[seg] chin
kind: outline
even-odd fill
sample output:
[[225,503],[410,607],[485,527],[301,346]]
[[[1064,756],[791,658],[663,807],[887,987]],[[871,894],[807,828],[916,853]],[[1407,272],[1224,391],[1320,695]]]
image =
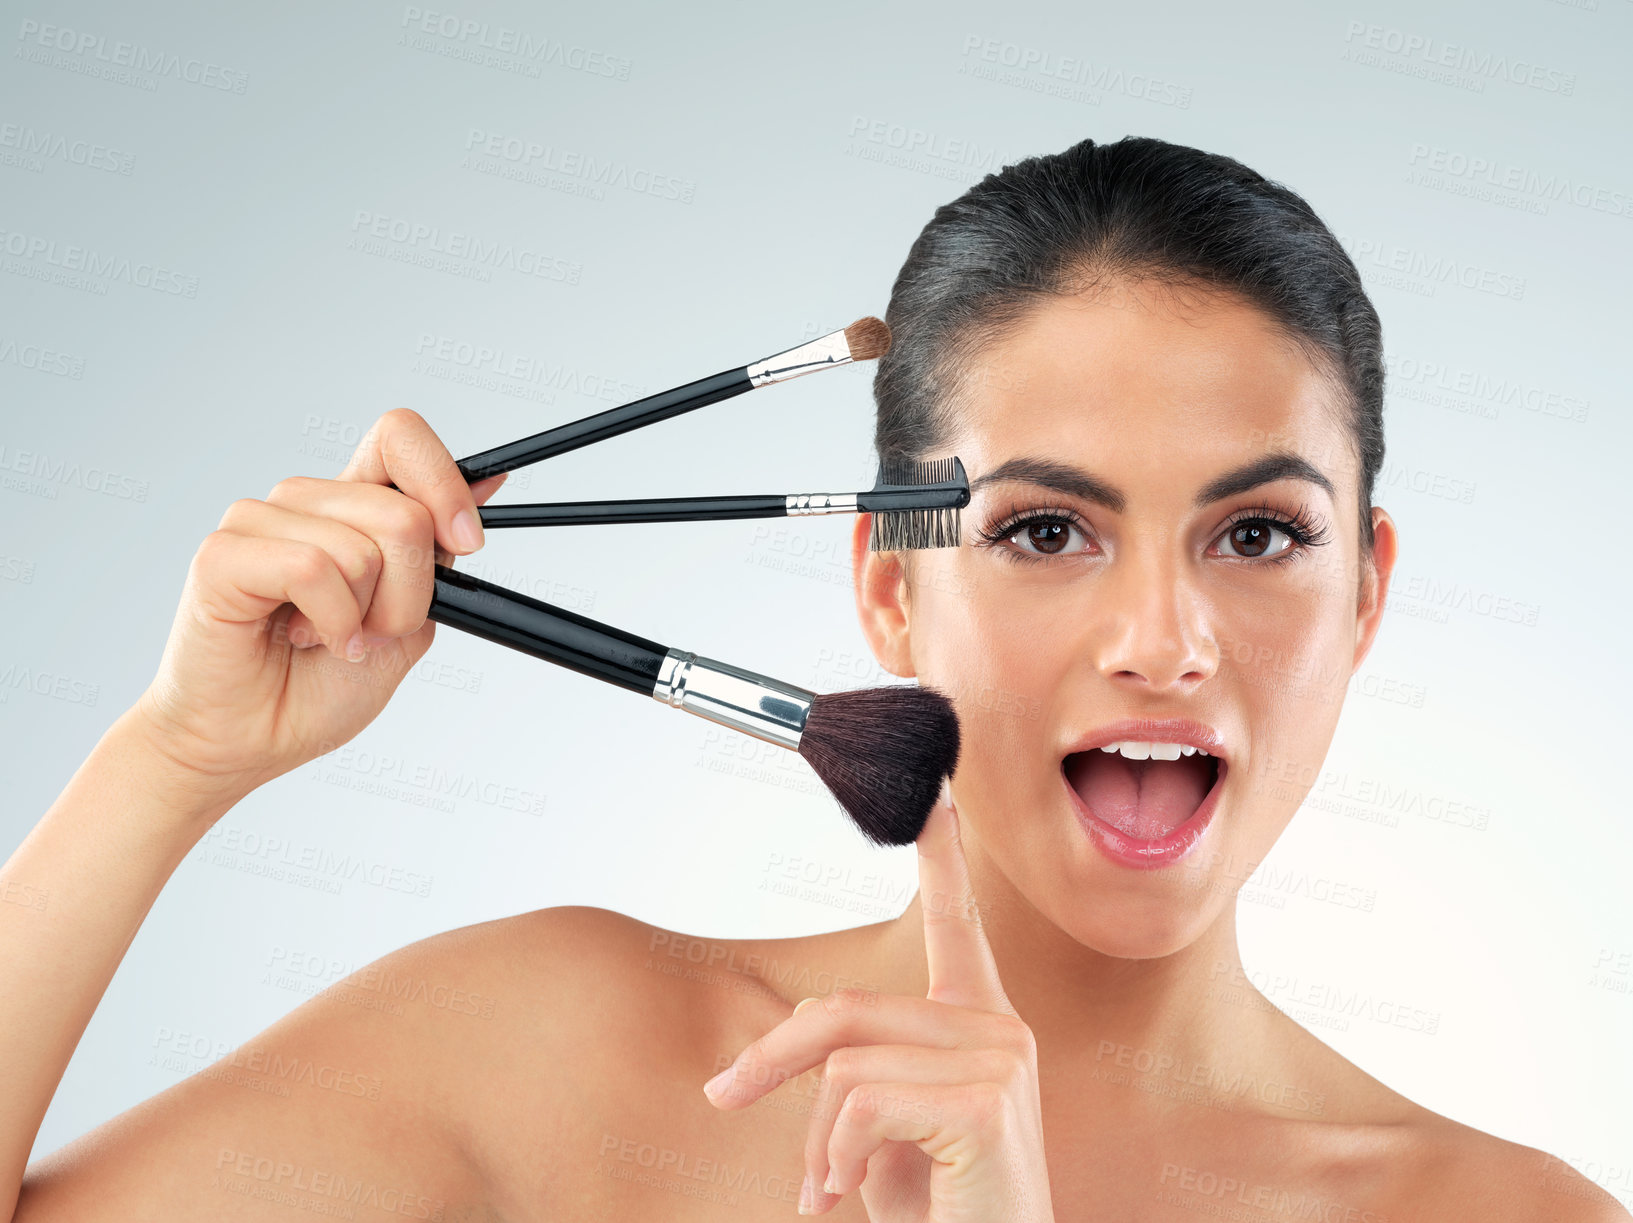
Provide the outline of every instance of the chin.
[[1217,916],[1191,907],[1176,908],[1173,901],[1152,897],[1104,897],[1067,905],[1061,924],[1063,930],[1082,945],[1109,957],[1137,960],[1162,958],[1183,950],[1198,940]]

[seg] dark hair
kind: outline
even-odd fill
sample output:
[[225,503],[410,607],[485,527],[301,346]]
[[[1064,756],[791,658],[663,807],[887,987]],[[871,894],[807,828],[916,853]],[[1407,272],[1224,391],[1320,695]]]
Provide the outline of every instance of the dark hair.
[[874,376],[878,458],[920,461],[946,445],[958,425],[958,384],[984,346],[1013,328],[1042,297],[1091,290],[1120,279],[1228,290],[1256,305],[1333,386],[1347,415],[1358,458],[1362,552],[1372,549],[1371,497],[1384,452],[1382,413],[1384,374],[1380,321],[1350,257],[1304,199],[1231,158],[1153,138],[1129,136],[1108,145],[1086,139],[1060,153],[1026,158],[993,173],[938,210],[915,241],[894,283],[885,317],[893,339]]

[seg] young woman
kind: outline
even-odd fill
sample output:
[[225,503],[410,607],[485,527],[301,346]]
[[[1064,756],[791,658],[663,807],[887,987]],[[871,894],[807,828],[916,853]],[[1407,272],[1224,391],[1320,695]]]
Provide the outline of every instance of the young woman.
[[[1350,678],[1374,642],[1397,549],[1394,524],[1370,498],[1383,453],[1381,327],[1350,260],[1304,200],[1230,159],[1132,137],[1016,163],[939,209],[910,251],[888,303],[894,343],[875,376],[881,457],[961,457],[973,479],[962,548],[871,555],[863,516],[852,539],[858,614],[880,665],[952,695],[964,733],[958,770],[919,842],[921,890],[900,918],[829,934],[781,940],[710,940],[656,929],[604,909],[557,907],[453,931],[406,947],[296,1010],[231,1056],[26,1168],[32,1138],[80,1034],[161,886],[207,828],[250,790],[362,730],[429,644],[430,564],[481,546],[475,510],[499,481],[465,487],[445,447],[413,412],[383,416],[338,480],[286,479],[264,500],[237,501],[197,552],[158,677],[109,731],[6,867],[5,883],[49,893],[46,912],[0,904],[0,1021],[9,1071],[0,1142],[18,1219],[380,1217],[542,1220],[782,1218],[799,1209],[857,1220],[1319,1219],[1324,1220],[1627,1220],[1612,1198],[1556,1160],[1421,1108],[1354,1066],[1268,1003],[1242,972],[1234,928],[1237,891],[1292,818],[1328,748]],[[445,1000],[484,998],[484,1023]],[[288,1095],[256,1090],[256,1076],[288,1083]]]

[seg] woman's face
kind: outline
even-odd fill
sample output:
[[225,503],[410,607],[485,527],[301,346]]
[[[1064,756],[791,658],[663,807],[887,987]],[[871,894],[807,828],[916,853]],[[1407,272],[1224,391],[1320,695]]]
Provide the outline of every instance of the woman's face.
[[[959,437],[928,459],[959,455],[973,483],[960,548],[913,552],[903,576],[891,557],[858,551],[862,623],[883,665],[951,696],[961,719],[962,753],[952,786],[978,873],[999,872],[1030,905],[1080,942],[1111,955],[1139,958],[1168,954],[1195,940],[1229,904],[1292,817],[1324,759],[1351,676],[1372,642],[1394,554],[1393,524],[1377,510],[1374,565],[1361,563],[1356,461],[1347,425],[1328,386],[1306,359],[1279,340],[1259,310],[1225,294],[1119,285],[1096,297],[1050,298],[966,370]],[[1116,722],[1146,718],[1187,720],[1218,739],[1214,753],[1140,762],[1097,749]],[[1183,729],[1136,728],[1119,738],[1186,743]],[[1157,867],[1145,853],[1161,840],[1189,848]]]

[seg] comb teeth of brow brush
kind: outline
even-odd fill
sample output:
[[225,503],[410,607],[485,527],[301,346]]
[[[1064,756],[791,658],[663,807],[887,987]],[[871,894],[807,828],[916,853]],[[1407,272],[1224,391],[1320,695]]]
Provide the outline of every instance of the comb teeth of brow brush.
[[956,455],[944,459],[914,462],[893,456],[882,462],[876,487],[895,486],[920,486],[950,482],[956,475]]

